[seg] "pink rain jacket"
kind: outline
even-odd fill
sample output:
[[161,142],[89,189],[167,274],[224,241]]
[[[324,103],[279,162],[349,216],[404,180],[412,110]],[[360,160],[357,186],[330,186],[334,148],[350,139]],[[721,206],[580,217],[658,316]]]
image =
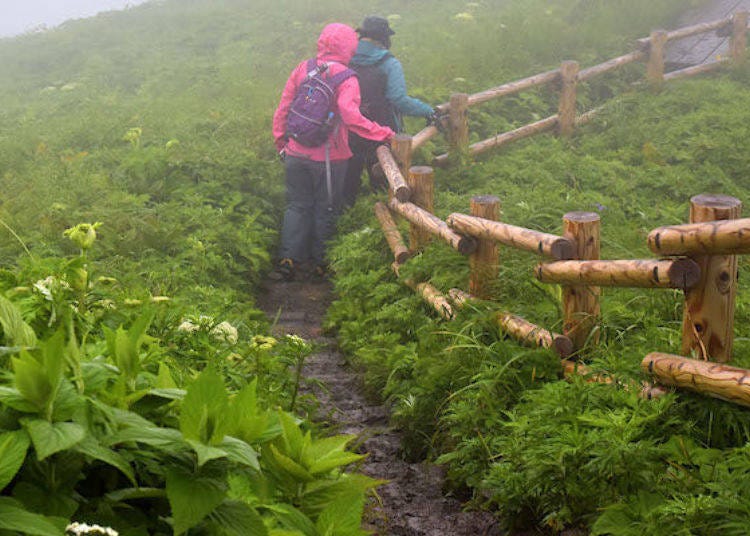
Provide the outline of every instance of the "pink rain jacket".
[[[378,124],[364,117],[360,111],[361,96],[357,77],[353,75],[340,84],[336,91],[336,104],[338,109],[333,111],[340,122],[329,139],[330,145],[330,157],[331,161],[349,159],[352,155],[348,143],[348,135],[350,131],[364,138],[379,141],[386,141],[394,136],[394,132],[389,128]],[[325,145],[313,148],[303,146],[292,139],[287,141],[285,136],[287,116],[298,87],[303,81],[307,73],[307,59],[293,70],[284,88],[279,105],[274,114],[273,121],[273,134],[277,150],[281,151],[284,147],[289,155],[306,158],[316,161],[325,161]],[[356,51],[358,40],[355,30],[344,24],[334,23],[326,26],[319,37],[317,58],[318,63],[329,62],[328,72],[332,75],[343,71]]]

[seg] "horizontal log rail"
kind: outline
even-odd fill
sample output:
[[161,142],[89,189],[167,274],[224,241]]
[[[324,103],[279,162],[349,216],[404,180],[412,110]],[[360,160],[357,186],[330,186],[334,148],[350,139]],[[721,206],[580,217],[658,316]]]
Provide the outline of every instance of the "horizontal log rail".
[[713,71],[730,62],[728,59],[723,59],[694,66],[667,73],[663,76],[665,81],[670,81],[684,78]]
[[[557,125],[558,121],[558,115],[556,114],[547,118],[538,121],[498,135],[488,139],[478,142],[469,146],[469,153],[473,155],[478,155],[490,149],[502,146],[512,142],[532,136],[536,134],[554,129]],[[450,156],[446,153],[435,158],[433,162],[435,166],[442,166],[446,164]]]
[[386,145],[381,145],[376,149],[376,154],[381,167],[387,179],[395,198],[402,202],[406,202],[410,199],[411,193],[390,149]]
[[654,352],[647,355],[643,360],[641,364],[642,369],[653,375],[658,382],[667,385],[686,389],[723,400],[750,407],[750,370],[699,360],[658,352]]
[[575,245],[570,239],[546,233],[481,218],[453,212],[446,220],[447,224],[459,233],[481,239],[493,240],[507,246],[557,259],[572,259],[575,251]]
[[[677,40],[703,33],[719,30],[731,25],[731,18],[726,18],[697,24],[671,31],[666,34],[667,41]],[[647,49],[650,44],[650,38],[641,38],[636,41],[639,46]]]
[[543,85],[558,80],[560,76],[560,69],[555,69],[547,72],[537,74],[526,78],[504,84],[500,86],[477,93],[468,96],[468,102],[469,106],[480,104],[497,98],[517,93],[527,89]]
[[505,333],[521,343],[530,346],[553,350],[558,355],[562,358],[566,358],[572,354],[574,349],[571,339],[563,335],[557,334],[532,323],[519,316],[505,312],[497,312],[494,317],[500,329]]
[[412,143],[411,147],[412,151],[413,151],[425,144],[430,139],[436,135],[439,131],[437,127],[433,125],[429,125],[419,132],[412,137]]
[[455,232],[442,220],[436,216],[412,203],[407,202],[403,203],[394,198],[389,201],[389,208],[400,215],[413,224],[430,233],[441,238],[459,252],[465,255],[471,254],[476,248],[476,241],[470,237],[464,236]]
[[693,260],[685,258],[673,260],[566,260],[539,264],[535,270],[535,276],[542,282],[569,285],[583,285],[619,287],[666,288],[687,289],[692,288],[699,282],[701,273],[699,265]]
[[597,65],[580,70],[577,77],[579,81],[584,81],[617,69],[628,64],[643,60],[647,54],[641,50],[637,50],[637,51],[612,59]]
[[411,255],[403,240],[403,238],[394,221],[386,205],[378,201],[374,207],[375,214],[380,224],[389,247],[394,255],[395,262],[398,264],[403,264],[409,259]]
[[[553,351],[561,358],[566,358],[573,354],[574,349],[572,341],[566,336],[552,332],[528,321],[517,315],[507,312],[495,312],[493,317],[500,330],[510,337],[527,346],[549,349]],[[448,294],[452,302],[459,308],[463,308],[471,301],[477,300],[474,296],[460,289],[452,288]]]
[[650,232],[647,240],[649,249],[658,255],[693,255],[698,254],[723,255],[746,254],[750,253],[750,217],[732,220],[724,220],[659,227]]

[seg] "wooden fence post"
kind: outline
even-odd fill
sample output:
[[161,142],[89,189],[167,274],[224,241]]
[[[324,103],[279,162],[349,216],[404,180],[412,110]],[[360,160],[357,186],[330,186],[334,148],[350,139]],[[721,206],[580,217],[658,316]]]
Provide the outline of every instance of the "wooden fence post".
[[[498,246],[494,240],[478,239],[476,251],[470,257],[470,271],[469,294],[484,299],[488,298],[491,282],[497,278],[499,269],[498,264]],[[494,196],[472,196],[470,207],[470,215],[494,221],[499,218],[499,199]]]
[[575,125],[576,113],[576,96],[577,80],[579,69],[579,63],[575,61],[563,61],[560,69],[561,81],[561,91],[558,110],[558,129],[560,136],[567,138],[573,135]]
[[654,89],[660,89],[664,81],[664,50],[667,39],[667,32],[664,30],[656,30],[651,32],[649,42],[649,56],[647,66],[647,80]]
[[[576,350],[583,348],[590,336],[600,316],[600,288],[594,286],[564,285],[563,290],[563,334],[569,337],[572,341]],[[563,216],[564,237],[571,239],[576,244],[575,260],[599,260],[600,254],[600,218],[597,213],[587,212],[570,212]],[[592,339],[594,343],[598,342],[598,333]]]
[[[699,358],[723,362],[730,361],[732,349],[736,284],[738,272],[736,255],[701,255],[692,257],[701,267],[701,278],[699,284],[685,292],[685,303],[683,319],[683,333],[682,354],[689,357],[694,350]],[[736,198],[724,195],[702,194],[692,197],[690,208],[690,223],[737,219],[741,212],[741,202]]]
[[730,42],[730,55],[733,62],[738,63],[744,61],[747,42],[747,34],[748,12],[744,10],[734,13],[732,20],[732,34]]
[[412,158],[412,137],[405,134],[396,134],[396,135],[391,142],[391,150],[397,162],[402,175],[405,179],[408,177]]
[[451,94],[449,111],[450,141],[452,150],[461,155],[468,153],[469,132],[468,119],[468,95],[461,93]]
[[[411,198],[412,203],[429,212],[434,214],[434,175],[433,168],[428,166],[414,166],[410,168],[407,181],[412,193]],[[428,232],[413,224],[410,224],[409,237],[409,248],[413,253],[423,248],[426,243],[430,240],[432,235]]]

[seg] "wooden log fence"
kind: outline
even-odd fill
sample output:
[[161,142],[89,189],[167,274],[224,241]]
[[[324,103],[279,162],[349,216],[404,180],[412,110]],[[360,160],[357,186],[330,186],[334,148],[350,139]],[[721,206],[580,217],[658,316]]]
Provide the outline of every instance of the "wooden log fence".
[[[449,102],[436,107],[440,113],[447,114],[451,150],[476,156],[509,143],[552,130],[557,130],[559,135],[566,137],[572,135],[576,127],[586,123],[596,115],[594,111],[586,111],[580,114],[576,113],[575,99],[576,85],[619,69],[627,65],[646,61],[645,77],[651,86],[658,89],[666,82],[710,72],[728,63],[738,64],[743,62],[746,55],[748,20],[748,11],[738,11],[731,17],[681,28],[672,31],[656,30],[648,37],[636,41],[636,50],[593,66],[587,67],[579,70],[576,62],[564,61],[559,68],[530,76],[473,94],[454,94]],[[468,146],[468,109],[479,104],[550,84],[558,84],[561,92],[558,113],[554,115],[473,144]],[[666,73],[664,52],[667,43],[707,32],[714,32],[731,36],[728,56],[719,60]],[[422,146],[440,131],[434,126],[428,126],[412,138],[411,152]],[[434,166],[446,166],[450,161],[449,152],[433,158]]]
[[690,259],[677,259],[673,260],[600,260],[582,261],[572,260],[538,264],[534,272],[540,282],[570,285],[591,285],[613,287],[628,287],[690,289],[699,283],[701,271],[698,264]]
[[389,246],[394,255],[395,262],[398,264],[403,264],[409,259],[411,255],[408,249],[405,245],[402,236],[397,227],[387,207],[382,202],[377,202],[374,207],[376,216],[380,224]]
[[[538,264],[533,272],[540,282],[562,285],[563,334],[555,334],[507,311],[494,312],[494,320],[502,332],[524,344],[553,350],[560,358],[564,374],[587,374],[595,381],[610,383],[608,375],[591,374],[585,364],[567,358],[575,354],[581,356],[587,345],[598,344],[597,324],[600,312],[600,287],[680,288],[685,294],[682,354],[701,356],[699,360],[655,352],[643,359],[642,367],[665,386],[685,388],[750,407],[750,371],[708,361],[726,362],[731,358],[738,254],[750,254],[750,218],[740,219],[741,202],[731,197],[703,194],[691,199],[690,224],[663,226],[649,232],[648,246],[660,259],[630,260],[600,260],[599,255],[599,215],[591,212],[574,212],[564,215],[562,236],[526,229],[497,221],[499,201],[490,195],[472,199],[471,214],[453,213],[444,221],[433,215],[432,168],[411,166],[412,153],[440,131],[432,124],[412,137],[399,136],[390,147],[380,146],[376,155],[392,189],[388,206],[378,202],[375,211],[394,257],[393,269],[398,277],[400,266],[427,241],[427,236],[438,236],[459,252],[471,256],[470,293],[451,288],[448,298],[427,282],[403,281],[447,320],[454,318],[453,306],[464,307],[473,299],[488,297],[486,290],[497,276],[499,264],[498,244],[532,252],[555,260]],[[647,38],[638,41],[636,51],[581,70],[576,62],[563,62],[562,67],[471,95],[457,94],[436,108],[449,118],[448,130],[452,151],[473,155],[555,128],[560,136],[570,136],[577,127],[593,119],[602,108],[576,113],[576,85],[635,62],[646,61],[646,80],[656,89],[668,81],[711,71],[729,62],[740,63],[746,57],[748,12],[742,11],[729,18],[670,31],[656,30]],[[560,83],[561,91],[557,114],[468,146],[468,108],[474,105],[550,83]],[[731,36],[729,58],[665,73],[664,48],[667,42],[714,30]],[[657,384],[627,385],[628,390],[637,387],[644,398],[661,397],[668,389]],[[406,247],[391,213],[401,216],[410,223],[410,250]],[[442,154],[432,161],[437,165],[447,164],[450,154]]]
[[448,225],[460,233],[480,239],[497,241],[498,243],[518,249],[535,253],[555,259],[561,260],[573,258],[575,251],[575,245],[572,240],[559,236],[473,216],[453,212],[446,220]]
[[652,375],[662,384],[682,388],[741,405],[750,407],[750,370],[738,368],[706,361],[687,358],[669,354],[654,352],[647,355],[643,360],[641,364],[642,369]]
[[472,238],[461,235],[455,232],[442,220],[436,216],[412,203],[408,202],[404,203],[400,202],[396,199],[391,199],[388,204],[389,208],[415,225],[442,239],[461,254],[468,255],[472,253],[476,248],[476,243]]
[[390,149],[384,145],[377,147],[376,154],[379,162],[395,198],[402,202],[406,202],[410,199],[411,193],[409,188]]

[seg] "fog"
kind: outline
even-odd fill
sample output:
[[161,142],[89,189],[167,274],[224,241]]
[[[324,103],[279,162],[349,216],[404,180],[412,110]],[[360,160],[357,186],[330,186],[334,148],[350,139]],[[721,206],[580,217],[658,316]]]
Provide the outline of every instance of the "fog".
[[121,9],[143,3],[147,0],[0,0],[0,37],[8,37],[43,28],[50,28],[70,19],[89,17],[103,11]]

